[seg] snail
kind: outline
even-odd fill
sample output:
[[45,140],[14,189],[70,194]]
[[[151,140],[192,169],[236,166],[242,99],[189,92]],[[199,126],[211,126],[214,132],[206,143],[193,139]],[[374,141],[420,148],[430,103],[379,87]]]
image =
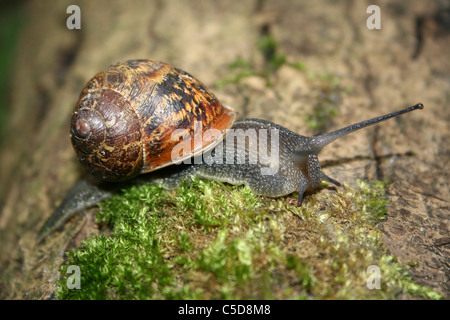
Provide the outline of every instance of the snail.
[[[98,74],[90,80],[82,91],[71,121],[71,140],[79,159],[89,172],[104,181],[121,181],[133,178],[137,175],[150,172],[204,152],[213,147],[222,139],[226,129],[231,128],[237,113],[232,109],[223,105],[203,84],[187,73],[162,62],[143,60],[134,60],[117,64]],[[190,144],[192,148],[178,158],[172,159],[172,150],[179,142],[172,138],[175,131],[186,129],[180,137],[185,144]],[[201,135],[204,141],[210,137],[203,137],[208,134],[212,128],[219,130],[220,134],[201,145],[192,143]],[[190,145],[184,145],[186,150]]]
[[131,60],[116,64],[94,76],[86,85],[81,93],[71,120],[71,140],[79,159],[91,176],[81,180],[68,194],[39,232],[38,241],[60,226],[71,216],[86,209],[113,195],[123,184],[105,183],[110,181],[134,183],[161,183],[165,188],[172,189],[182,180],[192,175],[202,178],[236,184],[245,184],[258,194],[269,197],[278,197],[298,192],[298,205],[302,203],[304,193],[318,188],[322,180],[341,186],[339,182],[323,173],[317,155],[326,145],[354,131],[423,107],[420,103],[402,110],[364,121],[318,136],[306,137],[266,120],[256,119],[245,119],[235,120],[237,113],[230,107],[223,105],[207,87],[188,73],[162,62],[149,60]]

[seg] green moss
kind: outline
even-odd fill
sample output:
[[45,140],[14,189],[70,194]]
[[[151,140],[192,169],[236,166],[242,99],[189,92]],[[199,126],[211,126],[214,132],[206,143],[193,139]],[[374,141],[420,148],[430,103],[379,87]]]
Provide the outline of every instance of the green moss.
[[351,88],[343,84],[339,75],[327,72],[319,73],[307,72],[307,77],[312,87],[319,92],[316,95],[315,102],[310,112],[305,117],[308,126],[318,134],[324,132],[332,123],[332,119],[338,115],[338,111],[337,107],[341,102],[342,96],[352,91]]
[[[168,192],[155,185],[132,187],[102,204],[97,216],[98,221],[111,227],[109,236],[100,235],[84,241],[81,247],[68,253],[67,263],[62,269],[62,277],[57,297],[61,299],[337,299],[394,299],[399,292],[435,299],[441,296],[412,282],[407,270],[384,251],[381,245],[381,233],[375,224],[386,216],[385,182],[359,183],[356,188],[344,187],[335,192],[323,190],[307,197],[302,207],[290,206],[286,198],[272,199],[257,196],[246,187],[195,179],[181,183],[177,190]],[[66,284],[69,275],[65,272],[70,265],[80,266],[81,289],[69,289]],[[367,266],[376,265],[380,270],[381,288],[370,290],[366,284],[368,277]]]
[[258,40],[257,44],[258,48],[262,54],[266,62],[266,73],[273,73],[277,70],[283,65],[287,63],[286,56],[277,52],[278,47],[278,43],[274,37],[270,35],[262,35]]
[[17,1],[13,2],[6,2],[2,4],[0,12],[0,45],[2,49],[0,52],[0,140],[2,140],[7,121],[8,112],[8,106],[10,103],[11,81],[14,64],[14,58],[16,54],[16,48],[19,35],[24,21],[23,7],[23,1]]
[[228,84],[238,84],[242,79],[253,76],[263,77],[266,81],[266,86],[272,86],[271,78],[279,68],[285,65],[298,70],[304,70],[305,66],[302,62],[291,62],[285,55],[278,52],[278,43],[274,37],[269,35],[263,35],[257,40],[256,47],[264,59],[264,64],[262,70],[257,70],[257,69],[252,62],[241,58],[237,58],[228,65],[228,68],[232,74],[225,79],[220,80],[216,82],[216,86],[219,88],[223,87]]

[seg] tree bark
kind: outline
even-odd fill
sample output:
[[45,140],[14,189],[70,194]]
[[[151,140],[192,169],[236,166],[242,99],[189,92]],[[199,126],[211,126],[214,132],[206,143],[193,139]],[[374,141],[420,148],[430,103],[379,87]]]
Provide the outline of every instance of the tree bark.
[[[304,135],[318,133],[308,127],[305,115],[310,114],[323,95],[339,110],[326,129],[330,130],[420,102],[424,103],[425,109],[335,142],[320,155],[326,173],[344,183],[353,183],[355,178],[390,180],[389,193],[391,200],[387,221],[381,224],[384,234],[384,245],[405,263],[418,262],[412,270],[417,281],[444,294],[448,294],[449,225],[449,140],[450,64],[450,30],[447,12],[436,3],[413,1],[380,2],[381,29],[369,30],[366,24],[368,3],[360,1],[226,1],[134,1],[130,4],[122,1],[77,1],[81,11],[81,31],[66,28],[67,8],[73,1],[43,1],[27,3],[26,22],[19,43],[12,83],[10,115],[0,154],[1,234],[0,272],[3,283],[0,295],[4,298],[49,298],[54,290],[63,250],[77,245],[79,238],[72,237],[90,220],[72,219],[65,230],[39,246],[35,242],[36,233],[67,192],[84,173],[76,158],[69,140],[69,120],[81,88],[95,73],[120,60],[146,58],[165,61],[191,73],[211,88],[222,102],[237,109],[242,117],[258,117],[273,121]],[[228,65],[238,59],[250,61],[257,73],[227,86],[217,86],[217,81],[231,77]],[[302,62],[306,70],[299,70],[286,63],[272,70],[271,63],[276,55],[285,57],[287,62]],[[262,50],[260,45],[264,39],[275,39],[277,45],[270,50]],[[96,232],[92,223],[89,232]]]

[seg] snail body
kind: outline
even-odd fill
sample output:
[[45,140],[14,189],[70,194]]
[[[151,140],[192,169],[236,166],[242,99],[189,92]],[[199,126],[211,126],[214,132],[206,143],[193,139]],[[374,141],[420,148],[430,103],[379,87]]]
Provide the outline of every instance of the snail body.
[[[270,197],[278,197],[298,192],[298,205],[302,203],[304,193],[316,189],[323,180],[339,186],[339,182],[323,174],[318,158],[319,152],[331,142],[354,131],[423,107],[421,103],[405,109],[351,125],[323,135],[306,137],[266,120],[256,119],[243,119],[235,121],[236,113],[232,108],[225,106],[199,81],[187,73],[164,63],[150,60],[132,60],[117,64],[98,74],[87,83],[80,96],[71,123],[71,139],[80,161],[95,179],[87,178],[74,187],[42,228],[38,236],[38,242],[62,224],[71,216],[99,202],[115,193],[119,187],[98,181],[125,181],[134,178],[130,183],[160,183],[167,188],[173,188],[183,179],[192,175],[202,178],[236,184],[245,184],[258,194]],[[192,163],[181,166],[169,166],[179,162]],[[177,147],[184,152],[173,152]]]
[[[248,141],[242,145],[231,143],[232,147],[228,148],[228,143],[221,144],[215,147],[214,151],[221,147],[222,160],[212,163],[201,163],[187,168],[175,174],[168,175],[164,178],[159,180],[165,185],[172,187],[176,186],[181,180],[190,175],[195,175],[201,178],[225,182],[236,185],[245,184],[258,194],[270,197],[278,197],[298,192],[298,204],[301,205],[304,193],[318,188],[323,180],[341,186],[339,182],[323,173],[318,159],[318,155],[322,149],[335,140],[355,131],[380,122],[417,109],[422,109],[424,105],[420,103],[402,110],[360,122],[351,125],[323,135],[308,137],[298,134],[272,122],[260,119],[242,119],[235,122],[233,130],[244,132],[238,139],[244,140],[247,132],[266,132],[270,134],[263,137],[263,144],[259,135],[257,145],[268,145],[269,154],[276,157],[269,157],[270,161],[251,163],[252,143]],[[271,135],[276,135],[277,139],[271,139]],[[226,143],[231,138],[227,134]],[[245,159],[244,163],[238,159]]]

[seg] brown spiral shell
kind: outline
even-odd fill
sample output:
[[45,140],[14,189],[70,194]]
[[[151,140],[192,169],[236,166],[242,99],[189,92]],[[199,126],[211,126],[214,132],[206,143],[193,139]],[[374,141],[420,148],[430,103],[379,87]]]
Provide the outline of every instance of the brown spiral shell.
[[[129,179],[139,174],[153,171],[202,153],[212,148],[223,139],[226,129],[231,128],[237,113],[230,108],[221,104],[209,89],[188,73],[162,62],[149,60],[131,60],[116,64],[94,76],[86,85],[80,95],[71,123],[71,140],[79,159],[89,172],[102,180],[116,181]],[[192,144],[189,146],[190,153],[180,155],[177,159],[172,159],[172,150],[180,141],[173,141],[172,134],[177,129],[184,129],[189,136],[180,137],[183,143]],[[221,136],[210,140],[205,137],[210,129],[220,130]],[[202,144],[194,143],[200,134],[203,136]],[[194,130],[194,124],[202,124]]]

